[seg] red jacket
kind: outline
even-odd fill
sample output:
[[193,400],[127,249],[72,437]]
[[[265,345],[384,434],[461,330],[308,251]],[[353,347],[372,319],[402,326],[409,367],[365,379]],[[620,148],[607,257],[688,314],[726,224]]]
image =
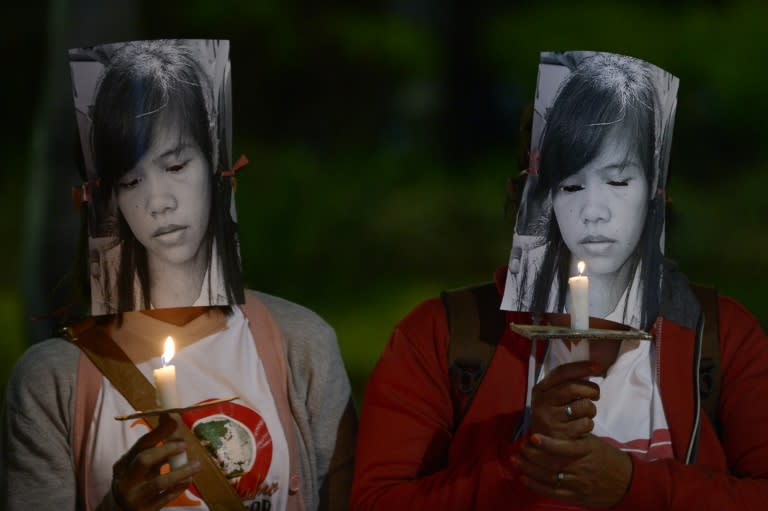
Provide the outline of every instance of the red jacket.
[[[398,324],[367,385],[361,415],[351,506],[353,510],[406,510],[535,509],[538,497],[517,481],[517,473],[501,450],[510,453],[510,439],[519,422],[524,406],[530,341],[506,330],[470,409],[454,436],[450,432],[453,414],[447,363],[448,331],[444,307],[439,299],[430,299],[420,305]],[[627,493],[614,510],[768,510],[768,339],[756,319],[735,301],[721,296],[719,304],[721,375],[720,419],[722,423],[722,444],[705,414],[697,407],[694,364],[695,326],[699,311],[679,284],[667,288],[668,305],[652,330],[659,355],[657,362],[662,397],[676,458],[644,462],[633,457],[633,477]]]

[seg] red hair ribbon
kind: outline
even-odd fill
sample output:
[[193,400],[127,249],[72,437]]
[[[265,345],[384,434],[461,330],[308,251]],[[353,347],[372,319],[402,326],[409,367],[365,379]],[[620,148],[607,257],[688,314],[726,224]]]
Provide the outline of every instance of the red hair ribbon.
[[245,155],[241,155],[240,157],[230,169],[221,172],[221,176],[234,176],[236,172],[249,163],[248,159]]
[[98,187],[100,183],[99,179],[87,181],[78,186],[72,188],[72,199],[76,208],[79,208],[81,204],[89,202],[92,198],[92,189]]
[[656,192],[658,196],[663,197],[666,205],[670,205],[672,204],[672,200],[671,198],[667,193],[665,188],[657,188]]
[[530,157],[529,160],[529,167],[526,172],[530,175],[538,175],[539,171],[539,165],[541,157],[540,151],[536,150],[529,152]]

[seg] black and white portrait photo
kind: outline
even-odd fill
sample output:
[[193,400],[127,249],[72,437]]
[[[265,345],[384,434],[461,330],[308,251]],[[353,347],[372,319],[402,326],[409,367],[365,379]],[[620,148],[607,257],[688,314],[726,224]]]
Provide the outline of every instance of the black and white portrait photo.
[[541,53],[535,101],[528,176],[516,222],[502,309],[538,312],[569,312],[567,278],[579,274],[577,262],[584,261],[589,279],[589,315],[645,329],[655,319],[659,303],[664,244],[665,187],[678,84],[677,78],[647,62],[617,54],[586,52]]
[[88,214],[91,308],[94,315],[146,309],[243,303],[243,295],[231,173],[231,90],[228,40],[162,40],[128,42],[70,50],[70,66],[84,171],[83,196],[87,202]]

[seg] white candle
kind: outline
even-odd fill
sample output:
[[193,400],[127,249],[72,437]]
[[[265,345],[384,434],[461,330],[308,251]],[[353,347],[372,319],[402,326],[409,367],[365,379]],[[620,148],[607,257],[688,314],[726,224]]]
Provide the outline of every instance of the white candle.
[[[173,338],[169,336],[166,340],[162,357],[163,367],[154,370],[153,373],[156,385],[157,393],[157,403],[160,408],[176,408],[180,406],[176,381],[176,375],[175,366],[169,364],[175,353]],[[176,469],[186,464],[187,460],[186,451],[177,455],[171,456],[170,463],[172,469]]]
[[571,328],[575,330],[585,330],[589,328],[589,284],[588,277],[582,274],[585,268],[585,263],[581,261],[578,263],[579,275],[568,278],[568,281],[571,299],[570,306]]
[[179,402],[176,381],[176,373],[174,365],[167,365],[153,371],[157,389],[157,403],[160,408],[175,408],[179,407]]

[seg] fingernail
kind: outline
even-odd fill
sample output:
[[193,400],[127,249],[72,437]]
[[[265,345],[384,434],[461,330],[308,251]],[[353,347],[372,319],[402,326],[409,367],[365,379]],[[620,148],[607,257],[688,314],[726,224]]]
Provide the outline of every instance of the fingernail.
[[533,435],[530,437],[530,441],[533,445],[537,446],[540,446],[542,442],[540,437],[537,435]]
[[179,449],[186,449],[186,443],[183,441],[177,441],[176,444],[176,448]]
[[197,460],[195,460],[191,462],[190,465],[192,468],[197,469],[201,466],[199,461]]

